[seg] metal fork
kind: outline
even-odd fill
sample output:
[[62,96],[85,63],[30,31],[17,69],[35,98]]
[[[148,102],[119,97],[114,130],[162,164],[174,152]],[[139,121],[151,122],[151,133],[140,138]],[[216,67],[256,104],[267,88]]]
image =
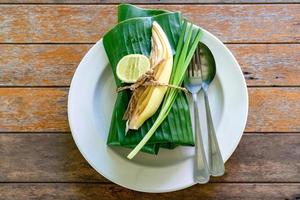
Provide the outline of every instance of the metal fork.
[[188,68],[188,77],[186,81],[185,82],[185,86],[188,91],[192,94],[193,100],[194,118],[195,130],[195,160],[194,175],[194,179],[197,183],[201,183],[203,184],[208,182],[210,177],[209,169],[208,164],[205,153],[203,141],[201,132],[199,116],[199,112],[197,104],[199,91],[202,89],[202,83],[200,63],[195,62],[197,61],[196,56],[201,56],[199,55],[198,54],[198,49],[197,49]]

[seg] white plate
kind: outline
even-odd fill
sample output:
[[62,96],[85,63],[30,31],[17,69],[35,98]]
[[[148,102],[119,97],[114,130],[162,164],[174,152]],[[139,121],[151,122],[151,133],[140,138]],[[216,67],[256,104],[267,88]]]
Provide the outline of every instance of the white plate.
[[[178,190],[188,187],[194,184],[193,177],[193,163],[194,147],[179,147],[174,150],[160,149],[158,156],[140,153],[132,160],[127,160],[126,157],[130,150],[122,148],[112,148],[107,146],[106,142],[110,124],[110,120],[114,103],[116,98],[115,85],[109,63],[103,46],[102,39],[92,47],[84,57],[78,67],[73,77],[69,93],[68,104],[68,112],[69,122],[74,140],[79,149],[82,154],[92,167],[105,177],[115,183],[130,189],[145,192],[166,192]],[[204,33],[201,41],[209,47],[215,57],[217,68],[217,74],[212,84],[209,89],[209,96],[213,119],[222,155],[225,161],[229,158],[236,148],[241,138],[246,123],[248,108],[248,97],[246,85],[242,72],[239,65],[234,57],[228,49],[214,36],[203,29]],[[205,118],[201,118],[202,129],[205,130]],[[206,147],[208,138],[204,138]],[[199,106],[203,108],[202,101]]]

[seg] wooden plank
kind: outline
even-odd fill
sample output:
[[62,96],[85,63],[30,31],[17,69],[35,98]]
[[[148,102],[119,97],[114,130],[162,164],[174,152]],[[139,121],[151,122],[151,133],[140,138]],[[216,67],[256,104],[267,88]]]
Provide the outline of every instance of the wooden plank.
[[[88,165],[77,149],[70,134],[48,134],[44,133],[38,134],[14,134],[0,134],[0,153],[1,157],[0,168],[0,182],[108,182],[102,177]],[[300,178],[300,163],[298,158],[300,157],[300,134],[248,134],[244,135],[236,151],[226,164],[226,174],[221,178],[215,178],[211,180],[214,182],[299,182]]]
[[99,199],[104,200],[135,199],[146,200],[151,199],[166,200],[170,199],[177,200],[195,200],[193,199],[202,200],[245,200],[243,199],[252,200],[295,200],[300,197],[299,192],[300,188],[300,184],[244,184],[240,183],[236,184],[232,183],[217,183],[202,185],[196,185],[186,189],[170,193],[156,194],[136,192],[126,189],[116,185],[108,184],[83,184],[79,183],[75,184],[53,183],[30,183],[26,184],[18,183],[12,184],[0,184],[1,199],[10,200],[24,199],[39,200],[70,199],[75,200],[79,199],[92,200]]
[[69,86],[74,72],[80,61],[90,47],[92,45],[0,45],[0,52],[2,52],[0,56],[0,85],[3,86]]
[[[300,163],[298,159],[300,156],[300,147],[298,147],[300,140],[299,134],[270,134],[262,135],[244,135],[236,151],[226,165],[227,171],[223,177],[219,179],[214,179],[214,181],[246,182],[256,182],[256,180],[261,180],[258,182],[299,182],[300,178],[295,174],[300,174]],[[286,174],[282,177],[280,173]]]
[[58,0],[6,0],[0,0],[0,3],[6,3],[27,4],[27,3],[34,4],[32,3],[41,4],[46,4],[50,3],[57,4],[71,4],[75,3],[86,4],[92,3],[103,4],[114,4],[125,3],[146,4],[178,4],[176,3],[185,4],[187,3],[192,4],[208,4],[234,4],[232,3],[240,4],[247,3],[251,4],[260,3],[295,3],[300,2],[299,0],[245,0]]
[[237,45],[231,44],[227,45],[234,55],[240,64],[244,74],[248,86],[283,86],[287,85],[292,86],[300,86],[300,44],[253,44],[251,45],[247,44],[243,44]]
[[68,89],[64,88],[47,89],[33,88],[0,88],[0,132],[21,131],[27,131],[40,132],[44,131],[55,132],[62,131],[60,132],[69,131],[67,116],[67,99]]
[[[116,23],[116,5],[53,5],[49,6],[15,5],[0,5],[0,11],[1,15],[0,20],[0,43],[93,43],[100,39],[103,34]],[[192,22],[199,25],[208,30],[225,42],[233,42],[244,43],[257,42],[261,43],[284,42],[299,42],[300,34],[299,30],[300,8],[300,4],[275,4],[273,5],[194,5],[160,5],[142,6],[148,8],[160,8],[180,11]]]
[[[68,88],[0,88],[0,132],[64,132],[69,131],[67,116],[67,100]],[[249,88],[250,107],[249,112],[248,121],[246,129],[247,132],[300,132],[300,88]]]
[[[92,45],[67,45],[63,44],[59,45],[43,45],[35,44],[33,45],[0,45],[0,78],[0,86],[69,86],[71,79],[76,68],[83,56]],[[248,86],[283,86],[285,85],[300,86],[300,44],[230,44],[227,45],[236,57],[241,66],[246,78]]]
[[253,132],[291,132],[300,132],[300,88],[249,88],[249,111],[248,120],[247,124],[246,131]]
[[0,134],[0,153],[1,157],[0,168],[0,182],[58,182],[81,181],[85,182],[102,181],[107,181],[95,171],[91,168],[81,155],[76,146],[70,134]]

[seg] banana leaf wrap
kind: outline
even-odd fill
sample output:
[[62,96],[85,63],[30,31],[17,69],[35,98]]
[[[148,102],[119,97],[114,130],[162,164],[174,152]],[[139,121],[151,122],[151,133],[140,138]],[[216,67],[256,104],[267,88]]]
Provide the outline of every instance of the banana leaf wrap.
[[[143,9],[127,4],[123,4],[118,7],[118,24],[103,36],[103,41],[104,47],[112,69],[116,85],[120,87],[125,85],[118,78],[116,74],[116,67],[120,59],[124,56],[130,54],[142,54],[149,56],[151,49],[152,21],[158,22],[166,34],[170,43],[174,55],[178,41],[182,22],[181,13],[177,12],[170,12],[162,10],[155,10]],[[194,142],[189,108],[187,98],[183,92],[180,92],[168,116],[141,151],[153,154],[157,154],[160,147],[170,149],[172,149],[180,145],[187,146],[193,146]],[[133,148],[137,145],[152,126],[159,113],[160,109],[137,130],[130,130],[125,134],[126,121],[122,120],[132,93],[127,90],[118,93],[111,119],[111,123],[108,137],[107,144],[111,146],[120,146],[129,148]]]

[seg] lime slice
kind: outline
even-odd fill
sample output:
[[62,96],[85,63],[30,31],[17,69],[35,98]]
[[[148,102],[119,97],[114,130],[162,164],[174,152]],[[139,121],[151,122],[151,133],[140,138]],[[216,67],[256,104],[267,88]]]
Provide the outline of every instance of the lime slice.
[[141,54],[131,54],[125,56],[120,60],[118,64],[117,63],[116,73],[118,77],[122,82],[129,83],[133,83],[137,81],[140,76],[147,72],[150,68],[150,63],[149,59],[145,56]]

